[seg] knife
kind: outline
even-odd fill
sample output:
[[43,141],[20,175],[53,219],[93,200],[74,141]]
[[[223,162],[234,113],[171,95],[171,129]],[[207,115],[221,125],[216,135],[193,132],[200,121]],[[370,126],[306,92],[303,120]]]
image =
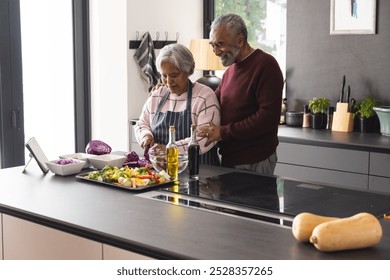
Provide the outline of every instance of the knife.
[[356,107],[355,109],[356,104],[356,100],[353,98],[351,98],[351,100],[349,104],[349,112],[354,113],[356,112]]
[[351,91],[350,86],[349,84],[347,90],[346,103],[350,104],[349,103],[350,99],[350,93]]
[[340,101],[338,102],[342,103],[344,98],[344,91],[346,79],[344,74],[343,76],[343,79],[341,91],[340,97]]
[[150,161],[149,152],[150,148],[150,144],[148,145],[147,145],[144,151],[144,156],[145,160]]

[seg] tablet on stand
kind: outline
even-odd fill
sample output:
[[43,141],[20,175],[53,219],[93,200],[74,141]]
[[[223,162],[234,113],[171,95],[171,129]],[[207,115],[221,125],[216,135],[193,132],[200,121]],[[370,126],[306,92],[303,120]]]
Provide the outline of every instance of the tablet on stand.
[[35,158],[42,172],[46,174],[49,170],[48,166],[46,165],[46,161],[49,161],[34,137],[32,137],[25,145],[30,152],[30,158],[23,170],[24,173],[26,169],[32,158]]

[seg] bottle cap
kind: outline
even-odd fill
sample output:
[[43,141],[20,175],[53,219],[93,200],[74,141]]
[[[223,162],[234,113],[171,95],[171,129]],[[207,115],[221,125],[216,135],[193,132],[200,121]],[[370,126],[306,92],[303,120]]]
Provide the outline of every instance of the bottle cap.
[[309,105],[304,105],[304,114],[306,114],[310,112],[309,109]]

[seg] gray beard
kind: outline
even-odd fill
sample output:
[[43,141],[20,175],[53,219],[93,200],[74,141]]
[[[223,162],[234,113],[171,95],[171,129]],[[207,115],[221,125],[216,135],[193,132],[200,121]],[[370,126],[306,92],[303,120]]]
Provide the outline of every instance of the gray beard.
[[235,61],[235,60],[238,55],[240,51],[240,49],[235,47],[230,51],[232,52],[224,54],[220,57],[221,59],[221,61],[222,65],[226,67],[232,65]]

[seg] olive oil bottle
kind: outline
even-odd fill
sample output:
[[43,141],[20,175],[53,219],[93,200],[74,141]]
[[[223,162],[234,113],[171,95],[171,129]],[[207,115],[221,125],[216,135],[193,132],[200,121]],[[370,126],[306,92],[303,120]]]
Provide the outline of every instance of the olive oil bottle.
[[175,143],[175,128],[174,126],[170,126],[169,131],[169,141],[167,145],[166,144],[167,160],[167,172],[171,179],[175,181],[178,180],[178,154],[179,154],[177,145]]

